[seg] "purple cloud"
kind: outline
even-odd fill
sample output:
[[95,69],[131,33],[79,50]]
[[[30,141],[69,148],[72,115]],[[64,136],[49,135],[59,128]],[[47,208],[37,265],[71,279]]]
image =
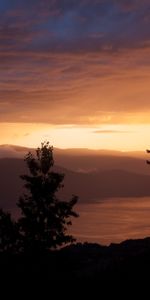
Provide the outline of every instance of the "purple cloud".
[[71,0],[29,0],[22,0],[18,1],[2,0],[0,4],[0,104],[0,121],[37,122],[68,123],[121,122],[124,118],[123,114],[150,110],[149,97],[149,77],[150,59],[149,54],[150,38],[150,3],[146,0],[119,0]]

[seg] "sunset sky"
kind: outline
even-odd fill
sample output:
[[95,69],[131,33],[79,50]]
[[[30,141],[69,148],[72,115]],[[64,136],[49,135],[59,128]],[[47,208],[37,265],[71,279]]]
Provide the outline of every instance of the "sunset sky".
[[49,140],[54,146],[64,148],[80,147],[125,150],[144,150],[150,146],[150,0],[144,0],[4,0],[0,0],[0,131],[0,144],[15,144],[29,146],[37,146],[42,140]]

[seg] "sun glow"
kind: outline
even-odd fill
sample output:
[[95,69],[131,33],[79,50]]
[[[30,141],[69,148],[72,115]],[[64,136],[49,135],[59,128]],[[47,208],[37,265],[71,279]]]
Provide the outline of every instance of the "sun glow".
[[48,140],[54,146],[60,148],[79,148],[102,149],[108,149],[126,151],[131,150],[145,150],[149,146],[150,142],[149,136],[150,130],[150,125],[110,125],[99,125],[91,127],[89,126],[84,126],[80,127],[71,125],[58,126],[54,126],[46,124],[36,124],[14,123],[2,123],[0,129],[0,144],[14,144],[22,146],[33,147],[37,147],[41,141]]

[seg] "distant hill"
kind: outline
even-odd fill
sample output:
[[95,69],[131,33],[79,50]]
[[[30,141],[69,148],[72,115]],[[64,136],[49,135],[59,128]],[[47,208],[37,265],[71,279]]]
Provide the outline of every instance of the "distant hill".
[[[65,168],[59,167],[57,165],[56,169],[60,172],[65,173],[64,188],[58,193],[65,198],[67,198],[74,194],[78,195],[80,197],[80,201],[83,202],[95,201],[111,197],[137,197],[150,196],[150,176],[126,171],[117,169],[111,170],[99,170],[96,172],[84,173],[78,172],[74,172]],[[0,159],[0,206],[8,209],[13,210],[16,202],[23,191],[23,181],[18,177],[22,174],[27,172],[25,164],[22,159],[10,158],[6,158],[4,159]]]
[[124,156],[116,156],[103,154],[99,155],[75,155],[59,154],[55,153],[55,156],[54,154],[56,164],[64,167],[73,171],[76,171],[84,173],[88,172],[103,171],[115,169],[120,169],[125,171],[137,173],[141,174],[145,174],[149,175],[150,173],[150,168],[146,163],[146,158],[140,158]]
[[[150,175],[150,167],[144,162],[150,157],[144,152],[124,152],[105,150],[76,149],[62,149],[54,148],[54,159],[56,164],[61,166],[64,168],[77,172],[88,173],[88,172],[103,171],[115,169],[118,169],[130,172]],[[0,145],[0,158],[23,158],[28,151],[32,151],[34,150],[29,148],[12,145]]]

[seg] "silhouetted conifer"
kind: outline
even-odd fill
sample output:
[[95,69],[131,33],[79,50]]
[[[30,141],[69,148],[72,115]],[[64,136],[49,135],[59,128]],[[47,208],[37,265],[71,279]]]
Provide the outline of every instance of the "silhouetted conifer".
[[42,252],[49,249],[55,248],[64,244],[69,243],[74,241],[74,238],[66,232],[69,224],[71,226],[71,217],[77,217],[78,215],[73,211],[73,207],[76,203],[78,199],[75,195],[68,201],[60,201],[57,196],[57,191],[63,187],[63,183],[64,175],[57,172],[53,171],[54,160],[53,159],[53,147],[50,146],[48,141],[41,144],[41,148],[37,148],[35,156],[29,152],[25,158],[29,172],[29,174],[23,175],[21,177],[25,182],[26,193],[19,200],[18,205],[21,210],[22,216],[18,221],[19,230],[22,237],[24,251],[35,252]]

